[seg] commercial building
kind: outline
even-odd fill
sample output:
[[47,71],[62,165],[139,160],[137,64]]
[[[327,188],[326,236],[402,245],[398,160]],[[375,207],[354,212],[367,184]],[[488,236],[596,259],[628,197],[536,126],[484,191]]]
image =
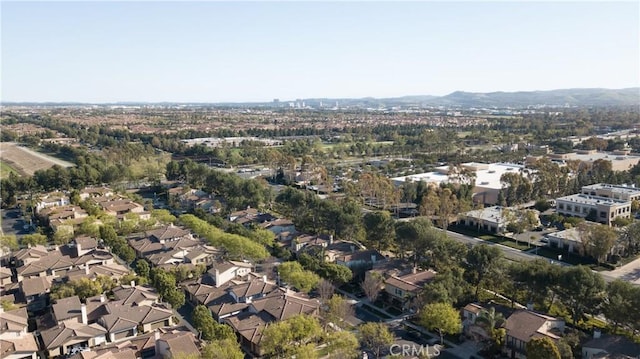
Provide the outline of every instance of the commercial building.
[[582,186],[581,193],[585,195],[597,196],[628,201],[640,199],[640,189],[635,187],[634,185],[630,186],[624,185],[616,185],[600,183],[592,185]]
[[526,176],[525,170],[525,166],[516,164],[504,163],[494,163],[490,164],[471,162],[460,164],[460,169],[469,174],[468,176],[456,170],[452,170],[449,166],[443,166],[435,168],[436,171],[393,178],[391,180],[397,185],[407,182],[418,182],[422,181],[434,185],[439,185],[442,183],[464,183],[470,180],[474,180],[473,197],[475,202],[491,205],[498,203],[498,195],[502,187],[501,176],[506,173],[519,173]]
[[594,221],[610,225],[612,221],[619,217],[628,218],[631,216],[631,202],[626,200],[617,199],[583,194],[576,194],[568,196],[562,197],[556,199],[556,212],[562,215],[581,217],[583,218],[592,217]]
[[481,209],[475,210],[460,214],[458,222],[459,224],[485,231],[485,232],[498,233],[506,232],[506,227],[509,222],[505,215],[504,207],[498,206],[494,206]]
[[[549,154],[545,156],[552,161],[564,165],[568,161],[573,161],[577,160],[587,163],[592,163],[598,160],[605,160],[611,163],[612,171],[623,171],[628,170],[640,162],[640,155],[636,154],[631,154],[630,151],[622,150],[623,151],[604,152],[593,150],[579,150],[574,152],[562,154]],[[526,160],[527,164],[533,163],[543,156],[529,156]]]

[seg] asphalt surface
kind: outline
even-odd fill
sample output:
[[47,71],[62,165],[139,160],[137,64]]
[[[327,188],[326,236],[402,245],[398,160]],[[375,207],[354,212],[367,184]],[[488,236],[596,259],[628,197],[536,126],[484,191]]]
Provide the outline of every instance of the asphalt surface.
[[12,234],[18,237],[31,233],[31,228],[25,228],[29,223],[24,218],[21,213],[21,209],[4,209],[4,208],[0,210],[1,214],[1,226],[2,234],[6,235],[10,235]]

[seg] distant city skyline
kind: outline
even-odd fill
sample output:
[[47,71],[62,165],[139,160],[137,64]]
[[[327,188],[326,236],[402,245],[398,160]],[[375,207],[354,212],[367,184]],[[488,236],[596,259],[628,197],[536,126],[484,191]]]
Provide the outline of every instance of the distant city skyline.
[[24,2],[2,1],[0,100],[4,102],[268,102],[277,98],[283,101],[307,98],[381,98],[421,95],[441,96],[456,91],[478,92],[547,90],[571,88],[627,88],[640,86],[640,4],[636,1],[614,2],[232,2]]

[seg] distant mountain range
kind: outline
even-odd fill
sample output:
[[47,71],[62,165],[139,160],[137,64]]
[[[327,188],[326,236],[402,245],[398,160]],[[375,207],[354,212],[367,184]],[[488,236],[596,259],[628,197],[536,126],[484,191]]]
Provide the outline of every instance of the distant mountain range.
[[464,107],[519,107],[533,105],[541,105],[562,106],[566,105],[579,106],[599,106],[630,105],[640,105],[640,88],[614,89],[608,89],[595,88],[591,89],[566,89],[542,91],[502,92],[480,93],[475,93],[459,91],[428,101],[433,104],[448,105],[456,105]]
[[494,107],[523,107],[536,105],[559,106],[630,106],[635,105],[640,107],[640,88],[612,89],[593,88],[591,89],[566,89],[543,91],[500,92],[480,93],[457,91],[444,96],[406,96],[394,98],[331,99],[304,99],[305,105],[317,106],[321,102],[325,105],[331,105],[337,102],[342,106],[384,107],[401,106],[436,106],[489,108]]
[[[472,108],[504,108],[508,107],[519,108],[538,105],[555,106],[640,106],[640,87],[620,89],[588,88],[565,89],[542,91],[498,92],[480,93],[457,91],[444,96],[407,96],[392,98],[314,98],[291,100],[286,100],[279,102],[207,103],[197,102],[186,103],[170,102],[137,102],[133,101],[98,104],[115,106],[152,105],[169,106],[173,105],[196,106],[261,107],[288,106],[292,103],[297,107],[303,105],[316,108],[349,107],[372,108],[408,107],[415,106],[421,107],[436,106]],[[74,102],[57,103],[15,102],[3,102],[2,105],[62,106],[80,106],[89,104]]]

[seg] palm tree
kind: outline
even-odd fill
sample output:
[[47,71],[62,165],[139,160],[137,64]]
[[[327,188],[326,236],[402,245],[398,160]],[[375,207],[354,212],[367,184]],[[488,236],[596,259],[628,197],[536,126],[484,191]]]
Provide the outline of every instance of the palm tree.
[[482,309],[479,313],[475,320],[475,323],[485,326],[490,332],[497,327],[502,325],[504,322],[504,316],[500,313],[495,311],[495,307],[492,307],[488,309]]

